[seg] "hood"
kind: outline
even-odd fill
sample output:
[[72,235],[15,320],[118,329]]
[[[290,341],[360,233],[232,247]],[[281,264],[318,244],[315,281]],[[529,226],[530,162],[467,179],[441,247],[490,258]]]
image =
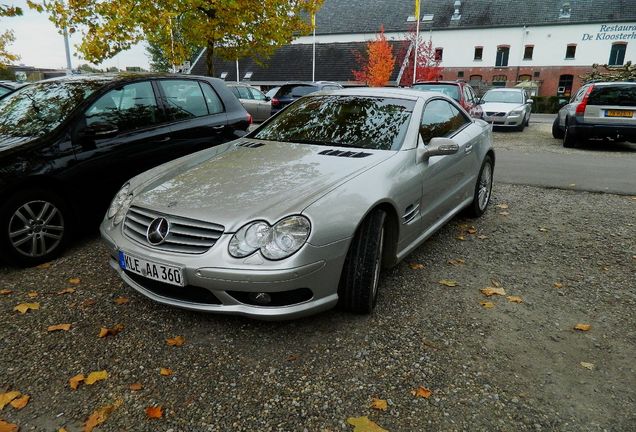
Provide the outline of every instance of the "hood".
[[396,152],[356,149],[348,149],[351,153],[364,152],[365,157],[350,157],[320,154],[325,151],[344,150],[336,147],[301,144],[252,141],[244,140],[217,147],[201,152],[179,164],[172,164],[136,190],[134,204],[163,213],[224,225],[226,232],[233,232],[249,221],[263,219],[273,223],[285,216],[299,213],[308,205],[341,183],[392,156]]
[[492,102],[482,103],[481,105],[483,112],[505,112],[507,113],[515,109],[519,108],[523,108],[524,104],[514,103]]

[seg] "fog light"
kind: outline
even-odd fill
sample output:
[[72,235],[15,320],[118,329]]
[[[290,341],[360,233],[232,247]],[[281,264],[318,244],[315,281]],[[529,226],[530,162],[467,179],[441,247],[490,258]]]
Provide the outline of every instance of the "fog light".
[[250,295],[250,299],[254,302],[259,305],[266,305],[270,304],[272,300],[270,294],[262,292],[260,293],[251,293]]

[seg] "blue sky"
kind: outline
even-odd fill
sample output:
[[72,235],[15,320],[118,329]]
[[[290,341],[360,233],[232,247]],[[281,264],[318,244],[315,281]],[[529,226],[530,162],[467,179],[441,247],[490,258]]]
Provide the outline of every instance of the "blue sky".
[[[17,0],[12,2],[6,0],[2,2],[21,7],[24,12],[23,16],[0,19],[0,32],[9,29],[14,31],[16,41],[9,47],[9,51],[22,57],[16,63],[31,66],[49,68],[65,68],[66,63],[63,37],[57,33],[56,27],[48,20],[48,16],[29,9],[24,0]],[[97,66],[103,68],[113,66],[123,69],[127,66],[138,66],[148,69],[149,63],[144,46],[140,44],[125,52],[121,53]],[[72,65],[75,69],[79,64],[88,63],[79,57],[73,45],[77,44],[80,40],[78,34],[71,38]]]

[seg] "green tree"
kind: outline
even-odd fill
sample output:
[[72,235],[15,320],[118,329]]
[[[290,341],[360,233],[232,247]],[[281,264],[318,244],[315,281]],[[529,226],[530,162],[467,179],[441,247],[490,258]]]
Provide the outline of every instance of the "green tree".
[[78,66],[78,70],[85,73],[99,73],[104,71],[101,69],[99,69],[88,64],[82,64]]
[[596,81],[632,81],[636,80],[636,65],[632,65],[632,61],[627,61],[623,66],[613,66],[593,64],[591,73],[579,77],[585,82]]
[[[15,36],[10,29],[0,33],[0,68],[4,68],[4,64],[18,60],[20,57],[8,51],[8,45],[15,41]],[[0,4],[0,17],[9,17],[22,15],[22,10],[21,8],[5,4]]]
[[[159,45],[170,64],[180,64],[190,59],[190,49],[192,45],[206,48],[206,61],[208,74],[213,75],[213,60],[216,55],[231,60],[247,56],[268,57],[280,46],[289,43],[296,34],[309,32],[311,28],[307,16],[315,12],[323,0],[264,0],[257,2],[250,0],[177,0],[167,1],[145,0],[120,0],[116,1],[86,0],[69,2],[62,0],[27,0],[29,6],[39,11],[47,11],[51,19],[59,29],[67,28],[70,33],[78,32],[82,34],[82,41],[77,48],[86,60],[97,64],[145,39],[150,43]],[[181,30],[181,37],[175,37],[175,27]]]

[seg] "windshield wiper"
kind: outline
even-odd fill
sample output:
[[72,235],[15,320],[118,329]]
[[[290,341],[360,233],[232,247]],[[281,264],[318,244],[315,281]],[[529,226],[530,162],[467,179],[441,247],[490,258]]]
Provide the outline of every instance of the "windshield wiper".
[[333,146],[344,147],[356,147],[353,145],[345,143],[329,142],[313,140],[308,140],[304,139],[304,140],[293,139],[293,140],[287,142],[315,145]]

